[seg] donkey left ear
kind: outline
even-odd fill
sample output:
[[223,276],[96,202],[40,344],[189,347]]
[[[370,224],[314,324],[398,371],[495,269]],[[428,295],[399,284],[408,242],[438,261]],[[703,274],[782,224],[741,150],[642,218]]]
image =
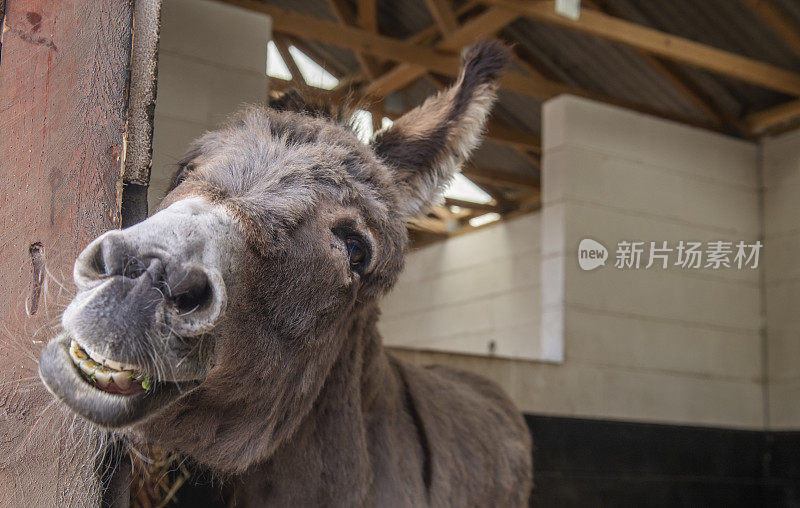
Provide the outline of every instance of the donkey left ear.
[[454,174],[478,144],[489,113],[496,97],[497,79],[508,59],[508,48],[498,41],[486,41],[474,45],[466,51],[459,77],[454,86],[428,99],[420,106],[410,111],[397,120],[389,129],[380,133],[371,144],[375,153],[393,169],[395,181],[399,189],[401,198],[401,214],[407,218],[420,214],[434,205]]

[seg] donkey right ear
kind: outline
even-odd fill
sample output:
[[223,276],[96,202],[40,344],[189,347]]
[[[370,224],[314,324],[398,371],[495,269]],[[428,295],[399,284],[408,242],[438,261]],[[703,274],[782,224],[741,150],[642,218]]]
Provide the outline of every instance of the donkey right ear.
[[508,59],[508,48],[498,41],[487,41],[476,44],[466,51],[459,77],[454,86],[428,99],[420,106],[410,111],[397,120],[389,129],[378,134],[372,144],[374,151],[393,171],[396,184],[400,192],[400,213],[405,218],[416,216],[436,204],[449,181],[478,144],[496,94],[497,79]]

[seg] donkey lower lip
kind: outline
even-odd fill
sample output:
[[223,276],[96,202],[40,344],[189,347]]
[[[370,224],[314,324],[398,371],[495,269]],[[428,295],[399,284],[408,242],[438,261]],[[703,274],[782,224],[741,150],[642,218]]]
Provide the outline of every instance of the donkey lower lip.
[[39,369],[40,378],[51,393],[76,413],[97,425],[114,428],[128,426],[146,417],[198,385],[200,381],[179,382],[158,382],[148,390],[102,390],[85,378],[76,362],[75,347],[70,353],[71,341],[65,333],[49,341],[42,354]]

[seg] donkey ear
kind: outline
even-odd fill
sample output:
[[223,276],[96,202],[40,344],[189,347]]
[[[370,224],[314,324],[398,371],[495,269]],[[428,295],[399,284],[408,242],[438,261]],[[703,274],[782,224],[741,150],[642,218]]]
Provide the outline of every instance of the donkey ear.
[[436,203],[445,187],[478,143],[496,95],[497,79],[508,59],[508,48],[498,41],[484,41],[473,46],[465,52],[461,72],[454,86],[428,99],[421,105],[402,116],[387,130],[378,134],[372,144],[375,153],[393,169],[395,181],[400,192],[401,215],[411,217],[425,211]]

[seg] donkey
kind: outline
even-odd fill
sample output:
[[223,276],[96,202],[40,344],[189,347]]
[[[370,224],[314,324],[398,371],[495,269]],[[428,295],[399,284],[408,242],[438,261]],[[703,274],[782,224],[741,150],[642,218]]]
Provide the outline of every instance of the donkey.
[[404,222],[434,205],[450,178],[477,145],[496,93],[496,82],[507,60],[507,48],[498,42],[482,42],[467,50],[457,83],[406,114],[366,146],[346,125],[297,100],[278,101],[273,108],[245,108],[223,129],[205,134],[191,145],[158,212],[128,229],[107,232],[88,245],[75,262],[74,277],[78,292],[62,315],[63,332],[47,343],[40,362],[40,376],[53,395],[79,416],[128,440],[179,452],[223,478],[234,478],[237,506],[525,506],[532,483],[531,440],[521,414],[498,386],[476,375],[441,367],[422,368],[397,360],[384,350],[377,329],[379,297],[391,289],[401,270],[408,241]]

